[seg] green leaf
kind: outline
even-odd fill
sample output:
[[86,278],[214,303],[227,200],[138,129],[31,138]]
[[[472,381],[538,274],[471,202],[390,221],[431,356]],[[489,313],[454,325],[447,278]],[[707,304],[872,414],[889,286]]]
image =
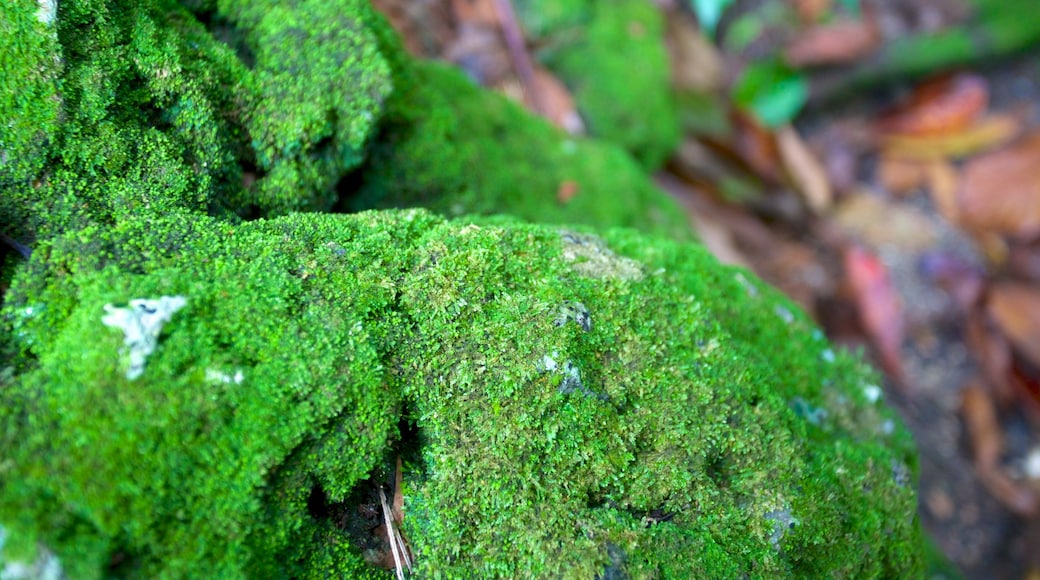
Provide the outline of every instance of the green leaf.
[[734,0],[689,0],[691,8],[694,10],[701,28],[709,35],[713,35],[720,19],[724,11],[732,4]]
[[808,97],[808,84],[804,76],[778,60],[751,64],[744,72],[733,89],[733,97],[737,105],[755,115],[761,122],[770,127],[776,127],[791,121],[803,107]]

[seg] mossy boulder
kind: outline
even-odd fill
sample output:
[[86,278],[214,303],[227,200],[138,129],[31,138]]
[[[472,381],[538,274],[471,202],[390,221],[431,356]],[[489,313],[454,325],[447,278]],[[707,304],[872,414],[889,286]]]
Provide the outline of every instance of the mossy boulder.
[[[7,234],[26,241],[142,215],[160,215],[181,208],[229,219],[279,215],[288,211],[426,205],[447,213],[508,213],[534,221],[632,227],[683,239],[692,236],[678,209],[619,147],[568,137],[498,96],[484,93],[451,70],[411,62],[383,19],[364,0],[278,1],[65,0],[55,12],[45,14],[36,0],[17,0],[0,5],[0,43],[4,72],[0,80],[0,143],[0,220]],[[573,188],[573,200],[557,200],[560,189]]]
[[664,34],[664,15],[653,3],[640,0],[517,0],[517,11],[526,31],[542,47],[535,55],[565,82],[574,95],[577,106],[592,136],[623,146],[648,170],[658,169],[679,145],[681,125],[678,110],[672,95],[670,69]]
[[0,183],[4,189],[0,215],[23,237],[43,236],[143,213],[158,215],[178,207],[225,215],[278,213],[295,209],[328,210],[336,199],[335,187],[340,178],[362,161],[364,145],[382,114],[383,103],[393,88],[389,65],[371,29],[380,18],[365,0],[278,2],[215,2],[203,15],[210,28],[174,0],[69,0],[47,15],[36,0],[13,0],[0,6],[4,72],[0,103]]
[[[51,553],[73,577],[318,577],[386,574],[366,564],[363,544],[344,525],[357,500],[400,454],[404,459],[404,527],[421,577],[909,577],[920,571],[920,536],[915,518],[914,451],[908,433],[877,399],[876,376],[857,360],[832,349],[798,308],[744,271],[719,265],[702,248],[615,229],[598,236],[580,229],[525,224],[502,218],[449,221],[414,209],[342,216],[311,214],[234,225],[190,212],[79,231],[46,242],[19,268],[4,310],[5,329],[18,351],[17,372],[0,391],[0,521],[7,539],[2,558],[31,562]],[[152,315],[142,335],[155,337],[136,375],[130,328]]]
[[414,63],[398,72],[397,92],[390,100],[380,139],[373,144],[367,164],[356,176],[356,191],[348,202],[351,209],[423,206],[450,216],[505,213],[535,222],[588,224],[600,227],[629,227],[679,240],[691,240],[693,233],[679,205],[653,185],[639,165],[621,149],[610,144],[567,136],[543,120],[534,118],[515,103],[479,87],[458,71],[436,63]]

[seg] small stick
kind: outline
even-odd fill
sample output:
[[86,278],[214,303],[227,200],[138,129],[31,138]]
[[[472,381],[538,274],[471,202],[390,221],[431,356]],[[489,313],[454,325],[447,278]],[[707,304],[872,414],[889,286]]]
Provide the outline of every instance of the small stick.
[[15,250],[27,260],[31,258],[31,249],[5,234],[0,231],[0,238],[5,243]]
[[544,116],[547,110],[537,89],[534,68],[527,52],[523,36],[510,0],[495,0],[494,4],[502,31],[515,69],[526,92],[530,98],[530,103],[535,113]]
[[403,569],[396,535],[394,531],[393,522],[390,509],[381,486],[377,487],[382,507],[389,542],[391,546],[392,555],[395,563],[395,570],[398,580],[404,580]]

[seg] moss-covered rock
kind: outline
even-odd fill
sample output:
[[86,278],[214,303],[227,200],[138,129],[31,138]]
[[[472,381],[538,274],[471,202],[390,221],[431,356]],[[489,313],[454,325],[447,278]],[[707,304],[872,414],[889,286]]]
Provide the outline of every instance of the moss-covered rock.
[[[875,377],[860,362],[834,351],[796,307],[745,272],[718,265],[703,249],[613,229],[601,238],[583,231],[497,220],[446,221],[420,210],[337,216],[311,214],[233,225],[188,213],[72,233],[44,244],[18,272],[3,316],[25,369],[0,391],[0,524],[28,562],[23,546],[45,545],[74,576],[299,577],[369,573],[361,548],[336,515],[314,507],[315,496],[330,504],[349,498],[398,453],[405,453],[404,524],[421,577],[621,577],[907,577],[919,571],[920,551],[913,484],[916,468],[910,436],[876,400]],[[157,337],[138,377],[130,378],[130,311],[138,306],[142,330]],[[180,299],[158,327],[142,299]],[[123,330],[109,318],[121,311]]]
[[39,17],[40,2],[17,0],[0,5],[4,72],[0,108],[0,186],[4,187],[0,216],[18,227],[20,237],[41,236],[144,213],[160,214],[179,208],[224,213],[278,213],[293,209],[328,209],[336,199],[335,185],[346,172],[361,163],[365,141],[382,114],[382,104],[392,87],[389,68],[368,25],[379,18],[365,0],[338,0],[334,2],[222,1],[205,14],[212,31],[174,0],[69,0],[48,18]]
[[646,170],[658,169],[677,147],[680,137],[680,118],[672,96],[670,68],[665,44],[663,15],[659,8],[642,0],[520,0],[515,4],[526,31],[545,47],[539,54],[541,60],[569,86],[591,135],[624,147],[634,155]]
[[[391,99],[380,139],[374,143],[367,166],[358,174],[357,193],[349,201],[351,209],[423,206],[448,215],[505,213],[539,223],[575,223],[606,227],[629,227],[679,240],[691,239],[693,233],[678,204],[654,186],[636,162],[622,150],[609,144],[568,136],[541,119],[537,119],[506,98],[479,88],[457,70],[436,63],[414,63],[402,68],[396,75],[398,90]],[[570,195],[559,195],[570,187]]]

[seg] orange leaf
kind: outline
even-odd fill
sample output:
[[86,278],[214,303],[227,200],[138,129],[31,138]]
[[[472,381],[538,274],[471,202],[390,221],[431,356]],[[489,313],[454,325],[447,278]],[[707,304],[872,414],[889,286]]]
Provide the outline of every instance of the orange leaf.
[[785,50],[785,58],[793,67],[814,66],[845,63],[859,59],[869,54],[878,46],[880,38],[873,23],[863,20],[846,20],[810,28],[796,38]]
[[846,273],[855,297],[861,322],[877,349],[882,367],[898,382],[903,383],[904,374],[900,357],[900,351],[903,340],[903,319],[900,301],[893,287],[887,270],[881,260],[857,245],[851,245],[844,250],[844,262]]
[[1008,142],[1017,136],[1021,131],[1022,123],[1015,115],[994,115],[981,120],[969,127],[941,134],[923,135],[890,135],[881,137],[880,144],[885,155],[913,159],[927,160],[952,157],[964,157],[988,150]]
[[960,198],[961,221],[968,228],[1024,237],[1031,237],[1040,234],[1040,132],[1034,132],[1013,146],[973,159],[965,166]]
[[959,74],[951,76],[947,76],[924,83],[915,90],[908,101],[882,118],[879,123],[879,128],[882,132],[909,135],[923,135],[946,134],[960,131],[972,125],[986,110],[988,106],[989,95],[987,83],[982,77],[970,74]]
[[976,467],[980,472],[990,471],[997,468],[1003,449],[1003,440],[993,403],[987,390],[977,383],[973,381],[962,390],[962,404],[961,409],[971,442],[973,456]]

